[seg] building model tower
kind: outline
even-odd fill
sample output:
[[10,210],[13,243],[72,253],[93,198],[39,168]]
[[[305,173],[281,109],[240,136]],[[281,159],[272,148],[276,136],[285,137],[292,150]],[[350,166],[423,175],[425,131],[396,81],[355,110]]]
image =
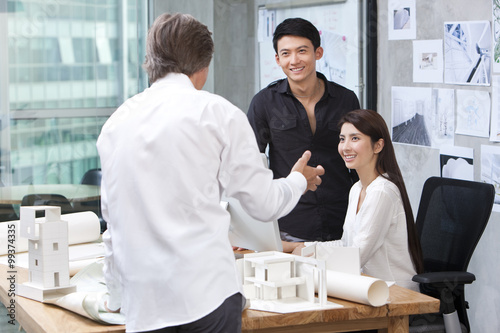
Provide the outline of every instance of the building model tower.
[[[24,206],[20,208],[20,221],[21,237],[28,238],[29,244],[29,281],[18,286],[18,294],[22,296],[42,302],[49,299],[57,298],[76,291],[76,286],[70,285],[68,243],[68,222],[61,220],[61,211],[60,207],[47,206]],[[36,219],[36,212],[41,210],[45,211],[45,217]]]

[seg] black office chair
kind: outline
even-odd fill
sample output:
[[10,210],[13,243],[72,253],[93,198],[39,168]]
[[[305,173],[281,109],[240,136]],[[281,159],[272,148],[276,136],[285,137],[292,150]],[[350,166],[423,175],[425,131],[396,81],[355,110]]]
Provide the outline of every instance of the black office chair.
[[[64,196],[60,194],[27,194],[22,198],[21,206],[37,206],[44,205],[53,206],[57,206],[61,207],[61,214],[67,214],[74,213],[75,211],[70,201]],[[40,211],[36,213],[36,217],[43,217],[44,212]]]
[[440,299],[441,304],[440,313],[412,317],[410,325],[410,332],[470,332],[470,327],[467,315],[468,304],[465,300],[464,285],[472,283],[475,279],[475,275],[466,271],[475,248],[488,222],[492,209],[495,194],[494,185],[485,183],[438,177],[432,177],[425,181],[416,220],[416,225],[422,247],[424,264],[424,273],[414,276],[412,280],[420,283],[421,292]]
[[[106,223],[102,217],[101,206],[101,200],[92,200],[90,201],[85,201],[79,202],[75,208],[79,211],[91,211],[95,213],[98,217],[100,222],[101,230],[101,234],[105,231],[107,227]],[[101,186],[102,172],[100,168],[94,168],[96,169],[91,169],[85,172],[80,182],[82,184],[92,185],[96,185]]]
[[[0,204],[0,222],[10,221],[19,219],[18,215],[13,205],[11,204]],[[4,187],[4,184],[0,179],[0,187]]]
[[19,219],[17,213],[12,204],[0,204],[0,222],[10,221]]
[[80,184],[96,185],[101,185],[102,173],[100,168],[94,168],[96,169],[91,169],[85,172],[80,182]]

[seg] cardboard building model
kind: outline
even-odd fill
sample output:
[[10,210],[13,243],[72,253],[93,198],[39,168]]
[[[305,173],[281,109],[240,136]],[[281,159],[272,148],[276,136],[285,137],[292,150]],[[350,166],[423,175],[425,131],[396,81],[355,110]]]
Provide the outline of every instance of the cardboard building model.
[[[61,220],[61,208],[50,206],[24,206],[20,208],[20,233],[21,237],[29,238],[29,281],[18,286],[18,295],[33,299],[42,302],[49,299],[57,298],[76,291],[76,286],[70,284],[68,242],[68,223]],[[45,217],[36,219],[36,212],[41,210],[45,211]]]

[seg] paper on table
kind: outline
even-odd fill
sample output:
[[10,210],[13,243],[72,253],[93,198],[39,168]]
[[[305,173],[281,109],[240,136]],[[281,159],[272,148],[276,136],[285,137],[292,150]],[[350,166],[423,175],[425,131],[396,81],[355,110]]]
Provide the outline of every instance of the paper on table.
[[370,305],[376,307],[381,306],[388,303],[389,295],[389,288],[386,282],[382,280],[362,275],[357,275],[327,270],[326,273],[327,295],[332,297],[339,298],[364,304]]
[[382,306],[388,302],[389,294],[389,286],[385,281],[378,279],[361,275],[360,272],[359,249],[350,247],[343,247],[341,241],[335,241],[331,242],[321,242],[307,243],[305,248],[301,250],[303,256],[310,256],[326,261],[326,275],[327,295],[332,297],[344,299],[364,304],[375,306]]
[[77,292],[72,293],[56,299],[45,301],[45,303],[51,303],[101,323],[110,324],[125,324],[125,316],[121,313],[110,313],[104,310],[104,303],[108,296],[108,291],[103,274],[103,261],[100,260],[87,266],[75,275],[70,281],[71,284],[77,286]]
[[[68,221],[68,244],[70,245],[91,242],[100,238],[100,224],[98,216],[94,213],[90,211],[81,212],[61,215],[61,220]],[[8,241],[11,239],[15,239],[15,249],[16,253],[28,251],[28,239],[26,238],[20,237],[20,221],[18,220],[0,223],[0,255],[5,255],[12,247]],[[12,230],[15,230],[15,238],[13,237]],[[44,218],[38,218],[35,220],[41,220]]]

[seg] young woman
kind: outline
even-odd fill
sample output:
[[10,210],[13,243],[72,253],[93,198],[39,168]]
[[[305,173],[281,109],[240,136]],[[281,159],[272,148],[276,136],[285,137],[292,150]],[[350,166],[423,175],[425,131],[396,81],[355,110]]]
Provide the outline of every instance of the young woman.
[[[413,275],[422,272],[423,265],[420,245],[417,235],[410,203],[394,151],[388,128],[383,118],[373,110],[355,110],[346,114],[340,121],[340,139],[338,150],[348,168],[356,170],[360,180],[352,186],[349,196],[349,203],[344,225],[342,240],[343,246],[356,247],[360,248],[360,260],[363,273],[383,280],[394,281],[401,286],[418,291],[418,284],[411,280]],[[284,243],[284,249],[298,254],[304,243]]]

